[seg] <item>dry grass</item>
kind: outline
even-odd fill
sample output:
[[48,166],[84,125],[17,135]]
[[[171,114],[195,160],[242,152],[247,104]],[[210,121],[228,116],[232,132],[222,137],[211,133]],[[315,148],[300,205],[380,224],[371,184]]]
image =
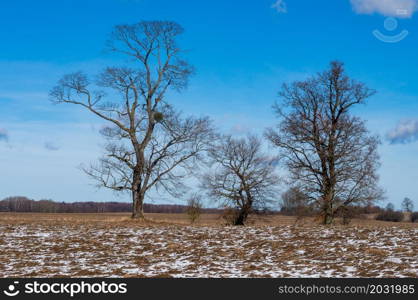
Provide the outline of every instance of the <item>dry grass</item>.
[[[4,213],[0,212],[0,223],[16,224],[35,223],[75,223],[79,224],[84,223],[126,223],[135,224],[138,222],[130,219],[130,213],[36,213]],[[251,226],[275,226],[288,225],[309,226],[318,224],[318,220],[309,216],[298,221],[294,216],[272,215],[254,215],[249,217],[248,224]],[[186,225],[190,225],[190,220],[186,214],[172,214],[150,213],[145,215],[147,224]],[[372,227],[378,226],[389,227],[395,226],[397,227],[418,228],[418,223],[404,222],[387,222],[374,220],[371,215],[361,219],[353,219],[350,225]],[[202,214],[199,220],[196,221],[194,225],[199,226],[222,226],[226,223],[219,214]],[[337,219],[335,225],[341,224],[341,220]]]
[[2,213],[0,217],[0,275],[7,277],[92,277],[96,276],[113,277],[407,277],[418,277],[418,224],[381,222],[370,220],[356,220],[349,226],[326,227],[315,224],[312,219],[305,219],[296,227],[294,217],[274,216],[261,216],[253,217],[251,226],[241,227],[222,227],[223,220],[217,215],[203,215],[197,224],[189,227],[187,215],[149,214],[146,222],[131,221],[128,214],[24,214]]

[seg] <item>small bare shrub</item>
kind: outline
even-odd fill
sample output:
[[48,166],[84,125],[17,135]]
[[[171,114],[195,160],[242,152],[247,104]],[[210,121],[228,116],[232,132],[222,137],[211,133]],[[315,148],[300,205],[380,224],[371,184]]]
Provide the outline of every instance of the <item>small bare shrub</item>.
[[342,220],[342,224],[345,225],[349,225],[354,217],[355,215],[353,211],[349,209],[348,209],[343,213]]
[[411,218],[411,222],[416,223],[414,222],[418,222],[418,212],[413,212],[410,217]]
[[236,209],[228,207],[225,207],[221,216],[225,223],[225,225],[235,225],[235,220],[236,220],[239,213],[240,212]]
[[202,206],[203,208],[201,197],[198,195],[193,195],[192,197],[188,199],[186,211],[186,213],[191,223],[192,224],[196,222],[199,219],[202,212]]
[[357,207],[351,206],[343,206],[339,208],[336,214],[339,217],[341,217],[341,224],[344,225],[348,225],[351,223],[352,219],[357,217],[361,214],[359,214],[359,210]]

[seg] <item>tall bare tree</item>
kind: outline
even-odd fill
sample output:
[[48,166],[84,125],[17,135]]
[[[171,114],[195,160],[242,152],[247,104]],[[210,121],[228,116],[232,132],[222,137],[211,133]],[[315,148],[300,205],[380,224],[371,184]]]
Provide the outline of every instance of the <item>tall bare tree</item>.
[[273,145],[279,147],[293,181],[303,188],[303,192],[322,210],[324,224],[329,224],[333,222],[334,214],[339,208],[355,203],[369,204],[383,197],[383,192],[378,186],[378,179],[377,170],[380,164],[377,149],[380,142],[378,137],[370,135],[362,120],[350,114],[350,110],[356,105],[365,103],[366,99],[375,93],[363,84],[347,77],[342,62],[332,62],[328,70],[304,81],[298,81],[291,84],[284,84],[279,95],[283,100],[280,105],[276,103],[275,110],[281,121],[276,130],[268,128],[266,135]]
[[196,158],[205,144],[204,140],[211,134],[210,123],[206,118],[197,119],[193,118],[184,119],[165,102],[166,93],[170,90],[180,91],[186,87],[193,68],[182,58],[183,50],[178,47],[176,40],[183,30],[177,23],[165,21],[145,21],[132,25],[116,26],[108,43],[108,50],[121,54],[130,59],[131,67],[113,67],[105,69],[93,82],[86,75],[80,72],[64,76],[50,94],[54,102],[79,105],[109,123],[110,125],[101,132],[108,140],[105,155],[98,164],[86,169],[87,173],[99,181],[102,186],[120,191],[127,190],[131,192],[133,204],[133,218],[143,218],[143,204],[145,195],[151,187],[160,186],[171,192],[176,191],[175,186],[185,174],[175,173],[179,166],[188,167],[191,159]]
[[410,198],[406,197],[402,202],[402,209],[407,212],[412,212],[414,208],[414,206],[413,202]]
[[267,207],[272,201],[276,200],[277,193],[276,189],[279,179],[275,172],[275,167],[277,163],[277,158],[268,156],[262,153],[262,147],[260,139],[254,136],[249,136],[246,138],[237,139],[230,136],[222,136],[216,143],[212,145],[209,151],[209,155],[212,165],[212,171],[203,176],[201,187],[207,191],[208,195],[216,201],[221,201],[225,206],[233,208],[236,213],[233,221],[234,225],[244,225],[249,214],[255,209],[262,209]]

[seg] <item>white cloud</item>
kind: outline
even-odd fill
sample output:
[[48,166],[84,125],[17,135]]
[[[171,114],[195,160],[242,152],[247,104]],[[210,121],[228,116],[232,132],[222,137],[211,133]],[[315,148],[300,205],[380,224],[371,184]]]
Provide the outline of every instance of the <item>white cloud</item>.
[[390,142],[392,144],[403,144],[413,142],[418,140],[418,119],[413,119],[409,120],[404,120],[399,123],[395,128],[387,133],[387,138]]
[[275,9],[277,12],[282,13],[287,13],[287,6],[285,2],[283,1],[285,0],[277,0],[276,2],[272,4],[271,8]]
[[410,18],[418,8],[418,0],[350,0],[352,5],[355,12],[361,14],[370,14],[377,13],[387,17]]

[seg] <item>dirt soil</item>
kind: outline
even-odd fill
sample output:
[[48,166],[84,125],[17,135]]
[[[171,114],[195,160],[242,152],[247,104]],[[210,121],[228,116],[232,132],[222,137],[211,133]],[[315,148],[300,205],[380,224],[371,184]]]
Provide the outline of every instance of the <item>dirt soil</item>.
[[356,220],[349,226],[336,225],[331,227],[319,225],[312,218],[296,223],[294,217],[274,216],[253,217],[248,226],[242,227],[224,226],[221,218],[216,215],[204,215],[198,224],[190,226],[185,215],[148,214],[146,222],[131,221],[128,214],[29,214],[1,213],[0,218],[0,275],[4,277],[214,277],[418,277],[418,224],[381,222],[366,219]]

